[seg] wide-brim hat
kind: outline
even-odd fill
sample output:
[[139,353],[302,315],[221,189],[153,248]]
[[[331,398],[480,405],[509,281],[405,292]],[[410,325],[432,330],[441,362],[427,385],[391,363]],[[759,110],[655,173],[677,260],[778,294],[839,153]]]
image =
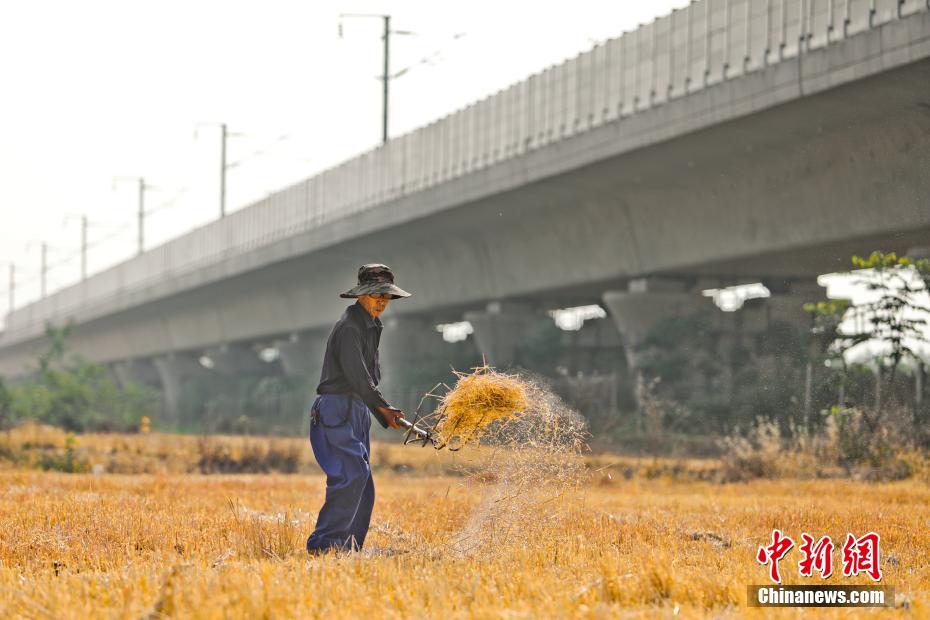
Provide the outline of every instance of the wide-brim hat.
[[392,299],[405,298],[412,295],[394,284],[394,275],[390,268],[382,264],[365,264],[358,271],[358,284],[347,292],[340,294],[341,298],[356,298],[363,295],[374,294],[390,294]]

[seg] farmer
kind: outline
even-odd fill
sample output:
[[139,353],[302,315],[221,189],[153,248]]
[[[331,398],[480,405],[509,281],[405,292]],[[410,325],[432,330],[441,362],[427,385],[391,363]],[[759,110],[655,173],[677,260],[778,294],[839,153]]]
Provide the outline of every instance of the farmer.
[[379,392],[380,370],[378,352],[382,323],[379,318],[392,299],[410,297],[408,293],[395,285],[393,272],[383,264],[366,264],[359,269],[357,286],[339,296],[357,299],[336,323],[328,339],[316,398],[311,408],[310,439],[315,458],[327,476],[326,496],[313,532],[307,540],[307,551],[313,555],[332,549],[362,549],[368,529],[374,501],[374,487],[369,458],[370,413],[385,428],[400,428],[396,420],[403,417],[403,412],[391,406]]

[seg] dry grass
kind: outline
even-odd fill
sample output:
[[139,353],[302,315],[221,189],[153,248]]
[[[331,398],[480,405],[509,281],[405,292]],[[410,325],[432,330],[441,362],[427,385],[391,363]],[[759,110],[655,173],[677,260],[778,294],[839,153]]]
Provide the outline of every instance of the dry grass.
[[[882,537],[884,584],[896,587],[896,609],[884,615],[930,617],[930,537],[930,489],[921,478],[891,483],[867,483],[848,480],[743,480],[757,476],[805,475],[793,469],[810,450],[787,454],[777,433],[771,429],[732,445],[722,461],[639,459],[585,454],[584,421],[534,381],[480,367],[443,395],[433,428],[456,451],[374,444],[372,455],[378,499],[365,551],[308,558],[303,548],[326,488],[305,440],[229,437],[182,437],[158,434],[73,436],[48,427],[24,426],[0,435],[0,570],[0,618],[360,618],[432,618],[797,617],[800,611],[746,608],[746,586],[767,583],[767,568],[755,562],[757,547],[768,543],[774,527],[799,540],[801,531],[842,541],[848,533],[878,532]],[[824,583],[798,576],[796,550],[781,566],[787,584]],[[818,617],[870,616],[875,610],[819,609]],[[847,580],[838,569],[828,584],[871,583],[866,576]]]
[[[97,471],[108,474],[261,473],[269,471],[284,473],[316,474],[319,470],[304,438],[221,436],[204,437],[164,434],[88,434],[72,436],[57,428],[28,424],[0,433],[0,469],[46,469],[46,461],[63,461],[70,441],[79,471]],[[755,447],[733,444],[723,459],[668,458],[627,456],[609,452],[583,453],[581,457],[586,467],[594,473],[594,482],[610,486],[626,480],[641,478],[674,481],[738,481],[761,477],[798,479],[851,477],[850,473],[831,465],[831,461],[822,454],[810,451],[791,452],[780,442],[768,441]],[[497,459],[497,451],[489,446],[471,445],[466,450],[454,452],[379,442],[373,442],[371,462],[376,472],[392,472],[409,476],[460,476],[484,472],[489,460]],[[930,484],[930,460],[925,454],[902,452],[897,457],[909,463],[913,478]],[[864,480],[882,480],[866,471],[854,471],[852,477]],[[550,432],[543,437],[564,437],[564,433]]]
[[[105,473],[135,474],[234,473],[264,473],[269,472],[314,474],[320,471],[304,438],[213,436],[204,437],[158,433],[144,434],[86,434],[74,436],[51,426],[27,424],[0,433],[0,469],[43,469],[43,462],[62,459],[70,445],[76,461],[87,471],[95,470]],[[415,475],[453,475],[483,460],[488,451],[482,448],[456,454],[394,444],[375,442],[372,447],[372,462],[377,470],[388,470]]]
[[[75,475],[35,472],[0,473],[0,617],[108,618],[349,617],[672,617],[778,616],[745,608],[745,585],[764,582],[764,570],[753,557],[774,526],[795,534],[805,531],[841,538],[848,531],[878,530],[883,536],[885,582],[897,587],[899,616],[926,617],[930,612],[927,523],[930,518],[930,489],[914,482],[873,485],[843,481],[797,483],[764,481],[727,485],[634,480],[610,487],[592,486],[576,496],[552,503],[535,535],[510,540],[505,553],[458,554],[450,543],[482,500],[482,487],[464,478],[378,476],[378,498],[368,551],[358,554],[307,559],[302,547],[324,490],[321,476]],[[801,583],[796,571],[782,564],[787,583]],[[849,617],[844,610],[820,610],[823,617]],[[833,576],[831,583],[856,581]]]
[[[756,551],[776,527],[797,539],[802,531],[842,541],[847,532],[882,534],[884,582],[897,588],[897,609],[886,614],[930,617],[930,538],[930,488],[919,479],[879,484],[845,480],[718,483],[720,463],[582,455],[583,425],[552,396],[531,390],[532,413],[494,431],[500,446],[471,446],[459,453],[376,443],[373,452],[378,497],[371,533],[363,553],[308,558],[303,546],[323,497],[324,481],[313,466],[307,441],[258,438],[94,435],[74,437],[49,428],[24,426],[0,437],[0,449],[16,456],[0,475],[0,617],[48,618],[529,617],[797,617],[797,610],[747,609],[746,585],[766,583],[766,569],[755,561]],[[67,451],[99,475],[28,471],[34,457]],[[273,461],[282,469],[314,474],[201,475],[226,471],[229,463],[265,467]],[[799,577],[791,555],[781,564],[786,583],[821,583]],[[822,609],[818,617],[870,616],[869,610]],[[828,583],[868,583],[867,578],[845,579],[838,570]],[[126,471],[153,471],[134,475],[101,473],[119,471],[120,462]]]

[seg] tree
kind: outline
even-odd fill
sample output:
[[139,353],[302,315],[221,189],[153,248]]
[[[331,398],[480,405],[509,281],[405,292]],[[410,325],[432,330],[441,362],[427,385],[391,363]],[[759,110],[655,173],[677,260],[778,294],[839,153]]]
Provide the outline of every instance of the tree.
[[73,328],[73,321],[68,321],[65,325],[58,327],[50,322],[46,323],[45,328],[45,334],[48,341],[48,347],[39,357],[38,361],[40,374],[45,374],[49,372],[53,364],[63,362],[67,348],[66,342],[70,335]]
[[[871,432],[876,430],[890,398],[883,398],[881,394],[891,394],[899,370],[905,361],[912,360],[919,366],[923,361],[913,347],[916,343],[929,341],[925,335],[930,311],[926,298],[930,287],[930,259],[915,260],[892,253],[872,252],[868,258],[853,256],[855,283],[862,285],[875,296],[871,301],[850,308],[839,300],[806,305],[805,309],[813,314],[815,321],[813,335],[820,342],[825,358],[837,361],[846,370],[846,354],[855,347],[871,342],[878,343],[882,348],[873,357],[877,373],[875,406],[873,412],[864,417]],[[844,331],[841,324],[850,318],[856,327],[853,331]]]

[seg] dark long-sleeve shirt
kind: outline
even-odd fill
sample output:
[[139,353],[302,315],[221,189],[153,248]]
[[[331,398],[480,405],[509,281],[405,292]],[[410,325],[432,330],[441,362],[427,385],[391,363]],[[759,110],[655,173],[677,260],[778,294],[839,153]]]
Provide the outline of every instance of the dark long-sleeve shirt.
[[371,316],[358,302],[348,307],[333,329],[328,339],[321,374],[321,380],[317,388],[317,394],[353,394],[359,397],[371,411],[373,415],[383,427],[387,428],[387,424],[377,407],[390,407],[378,388],[381,376],[378,352],[380,337],[383,326],[381,320]]

